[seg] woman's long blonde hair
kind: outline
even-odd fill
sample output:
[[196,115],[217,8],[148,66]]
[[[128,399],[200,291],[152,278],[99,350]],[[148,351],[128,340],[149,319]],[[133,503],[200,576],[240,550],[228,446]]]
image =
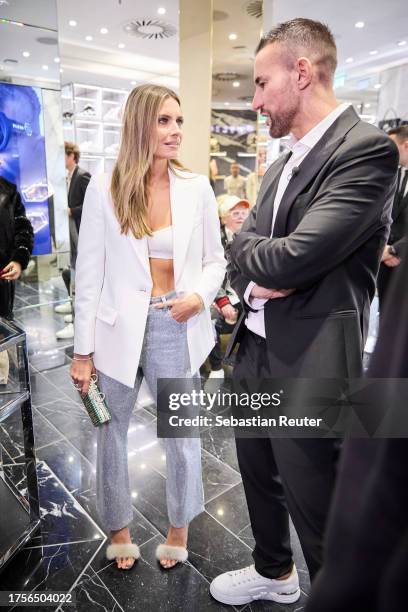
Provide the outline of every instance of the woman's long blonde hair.
[[[148,84],[134,88],[129,95],[124,109],[122,130],[120,147],[118,157],[113,170],[110,189],[116,215],[121,228],[121,232],[126,234],[130,231],[137,238],[153,234],[147,220],[148,200],[148,186],[153,158],[157,145],[157,131],[159,112],[164,101],[170,96],[180,104],[179,99],[174,91],[162,86]],[[178,168],[185,169],[177,159],[171,159],[168,167],[173,171]]]

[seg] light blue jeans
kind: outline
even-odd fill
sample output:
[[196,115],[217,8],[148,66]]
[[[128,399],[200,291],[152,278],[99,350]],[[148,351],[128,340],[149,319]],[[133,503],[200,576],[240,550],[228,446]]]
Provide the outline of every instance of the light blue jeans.
[[[130,523],[133,516],[128,473],[128,451],[127,436],[130,419],[137,397],[142,380],[144,376],[153,397],[157,399],[157,378],[191,378],[195,389],[199,386],[199,376],[191,374],[187,340],[187,324],[176,322],[170,315],[169,309],[155,309],[152,304],[177,296],[173,291],[165,296],[151,298],[146,325],[141,357],[134,388],[130,388],[98,371],[98,386],[105,396],[112,418],[109,423],[97,428],[97,465],[96,480],[98,512],[105,528],[110,531],[121,529]],[[171,525],[175,527],[183,527],[204,510],[203,488],[202,483],[200,438],[172,438],[165,439],[166,459],[166,492],[168,517]]]

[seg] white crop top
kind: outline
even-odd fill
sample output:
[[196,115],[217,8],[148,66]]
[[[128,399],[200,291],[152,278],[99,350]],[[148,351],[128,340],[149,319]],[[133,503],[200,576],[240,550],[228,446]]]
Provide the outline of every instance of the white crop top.
[[147,237],[149,256],[149,258],[166,259],[173,259],[173,232],[171,224],[170,226],[161,229],[153,232],[153,237]]

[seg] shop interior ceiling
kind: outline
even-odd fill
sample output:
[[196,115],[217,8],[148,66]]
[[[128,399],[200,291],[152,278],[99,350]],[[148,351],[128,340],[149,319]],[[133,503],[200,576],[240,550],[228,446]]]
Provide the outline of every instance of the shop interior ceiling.
[[[58,20],[62,74],[62,83],[74,82],[129,89],[136,83],[150,82],[178,88],[178,35],[179,5],[178,0],[160,0],[156,3],[149,0],[99,0],[57,0]],[[166,10],[164,15],[157,14],[160,7]],[[143,35],[151,36],[147,38],[139,37]]]
[[[3,60],[18,60],[12,69],[26,78],[48,79],[50,86],[57,86],[59,75],[63,84],[73,82],[129,89],[135,84],[148,81],[162,84],[178,89],[179,0],[103,0],[57,0],[58,22],[50,5],[55,6],[55,0],[0,0],[0,18],[13,19],[28,25],[42,26],[43,31],[2,23],[1,35],[0,79],[12,66]],[[320,19],[330,25],[336,37],[339,51],[339,65],[336,77],[336,89],[338,98],[371,105],[371,112],[375,112],[380,72],[387,68],[408,62],[408,36],[405,0],[350,0],[341,12],[337,0],[214,0],[213,63],[213,105],[248,106],[253,93],[252,74],[254,51],[263,26],[262,10],[271,23],[301,16]],[[354,26],[360,20],[366,24],[362,29]],[[30,51],[30,58],[22,57],[23,50]],[[59,50],[55,42],[57,25]],[[54,39],[43,42],[37,38]],[[232,41],[229,34],[236,34]]]

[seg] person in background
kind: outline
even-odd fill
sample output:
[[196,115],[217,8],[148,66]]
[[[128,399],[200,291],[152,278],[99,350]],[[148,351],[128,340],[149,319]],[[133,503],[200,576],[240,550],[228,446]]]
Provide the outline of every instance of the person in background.
[[246,179],[240,175],[240,168],[238,163],[235,162],[230,165],[230,170],[231,174],[224,179],[224,186],[225,192],[229,195],[234,195],[240,198],[246,198]]
[[250,173],[247,178],[246,187],[247,198],[251,205],[251,207],[255,205],[257,197],[263,177],[265,173],[266,169],[266,149],[263,147],[258,150],[255,171]]
[[12,320],[15,289],[15,282],[21,275],[22,271],[27,267],[34,245],[34,234],[32,225],[26,215],[24,206],[19,193],[15,185],[0,176],[0,316]]
[[377,286],[380,309],[380,315],[384,308],[385,299],[388,292],[390,283],[396,274],[396,268],[401,264],[401,250],[403,246],[407,242],[408,220],[408,125],[404,125],[390,130],[388,134],[398,147],[400,163],[398,171],[397,189],[394,198],[392,212],[392,222],[388,244],[385,246],[377,280]]
[[[68,213],[70,245],[70,268],[63,271],[62,276],[69,295],[70,295],[73,303],[75,294],[75,272],[77,253],[78,237],[81,220],[83,204],[87,187],[91,178],[91,176],[89,172],[79,167],[80,151],[78,146],[74,142],[65,141],[65,164],[67,171]],[[64,319],[67,324],[67,326],[56,333],[57,339],[70,339],[74,337],[74,330],[73,321],[74,309],[70,301],[55,307],[55,313],[66,315]]]
[[[225,277],[223,284],[218,293],[214,302],[217,313],[217,316],[215,321],[216,343],[209,356],[209,360],[211,368],[209,378],[224,378],[224,371],[222,365],[223,358],[220,338],[221,334],[231,333],[242,309],[237,295],[229,283],[227,277]],[[224,195],[219,197],[219,214],[221,222],[221,240],[225,251],[228,244],[232,241],[233,237],[241,228],[248,215],[250,207],[250,203],[246,200],[232,195]]]
[[[390,612],[406,609],[406,576],[408,560],[408,440],[404,438],[386,438],[382,439],[352,439],[345,443],[328,524],[323,566],[317,576],[304,612]],[[388,416],[394,419],[392,411],[394,405],[401,402],[408,377],[408,250],[406,242],[402,247],[401,263],[396,270],[396,279],[392,283],[381,320],[378,340],[370,364],[367,376],[372,379],[381,379],[381,385],[386,383],[385,379],[396,379],[379,388],[379,394],[385,394],[384,409],[391,412]]]

